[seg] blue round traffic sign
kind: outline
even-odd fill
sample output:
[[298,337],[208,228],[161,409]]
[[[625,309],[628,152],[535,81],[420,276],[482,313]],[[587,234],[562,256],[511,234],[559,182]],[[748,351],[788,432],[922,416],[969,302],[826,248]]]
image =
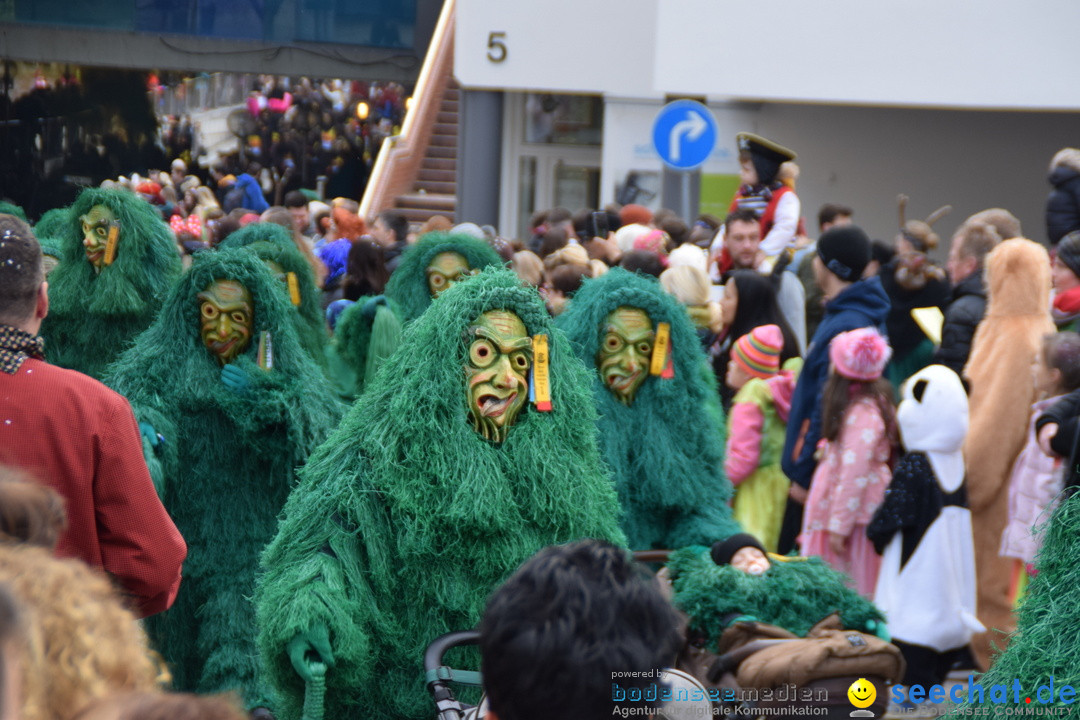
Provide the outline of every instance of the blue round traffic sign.
[[675,169],[684,170],[694,169],[705,162],[715,146],[717,138],[717,124],[712,114],[706,106],[693,100],[678,100],[667,104],[660,110],[654,121],[652,134],[654,147],[664,163]]

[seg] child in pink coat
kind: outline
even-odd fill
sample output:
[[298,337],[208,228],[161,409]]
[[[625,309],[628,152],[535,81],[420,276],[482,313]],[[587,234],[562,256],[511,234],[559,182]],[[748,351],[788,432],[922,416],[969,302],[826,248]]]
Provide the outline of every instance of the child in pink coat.
[[1047,522],[1057,497],[1064,487],[1063,460],[1059,455],[1047,456],[1039,446],[1036,431],[1036,420],[1057,401],[1080,386],[1080,334],[1064,331],[1045,336],[1032,367],[1035,389],[1040,399],[1032,405],[1027,441],[1012,467],[1009,483],[1008,520],[1002,535],[999,555],[1015,559],[1009,595],[1015,606],[1023,594],[1029,576],[1034,574],[1033,564],[1036,553],[1041,545],[1041,534],[1034,531]]
[[780,466],[788,414],[795,383],[795,373],[801,360],[793,359],[780,371],[779,358],[783,345],[783,336],[779,326],[771,324],[757,327],[734,342],[725,383],[736,392],[728,418],[728,433],[725,473],[735,489],[732,505],[734,519],[769,552],[776,552],[789,490],[789,481]]
[[830,376],[823,393],[821,459],[813,477],[804,515],[800,542],[802,554],[820,556],[834,568],[850,576],[857,591],[868,598],[872,597],[881,560],[866,535],[866,528],[883,498],[891,478],[891,468],[897,443],[897,433],[891,385],[881,375],[891,355],[891,350],[886,340],[873,328],[861,328],[835,336],[830,345]]

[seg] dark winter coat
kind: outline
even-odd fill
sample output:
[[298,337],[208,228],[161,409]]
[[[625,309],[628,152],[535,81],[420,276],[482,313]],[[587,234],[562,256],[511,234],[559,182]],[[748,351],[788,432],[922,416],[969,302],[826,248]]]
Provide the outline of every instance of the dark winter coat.
[[892,348],[894,359],[903,359],[927,338],[911,315],[911,309],[936,306],[942,308],[948,304],[950,296],[950,286],[940,270],[932,268],[934,273],[926,273],[925,285],[920,288],[907,288],[897,280],[897,271],[903,259],[898,257],[883,267],[879,275],[882,286],[890,301],[890,310],[886,321],[887,335]]
[[962,377],[962,370],[968,359],[975,330],[985,314],[986,306],[986,290],[982,270],[980,269],[953,287],[953,300],[946,310],[940,347],[934,355],[933,362],[948,367]]
[[1075,151],[1059,153],[1051,167],[1048,179],[1053,188],[1048,198],[1045,213],[1048,240],[1052,245],[1056,245],[1064,235],[1071,231],[1080,229],[1080,149]]
[[[859,328],[872,326],[883,332],[890,305],[889,299],[876,276],[851,285],[826,304],[824,316],[808,347],[805,361],[793,396],[781,466],[789,479],[808,489],[816,465],[814,455],[821,432],[822,416],[821,397],[829,372],[829,344],[837,334]],[[793,453],[800,441],[798,456],[793,459]]]

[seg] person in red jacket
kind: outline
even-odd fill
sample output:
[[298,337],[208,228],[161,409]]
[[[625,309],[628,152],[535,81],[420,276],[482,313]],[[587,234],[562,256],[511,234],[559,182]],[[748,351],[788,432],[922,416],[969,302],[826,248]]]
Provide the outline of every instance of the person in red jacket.
[[43,341],[37,334],[48,309],[48,284],[44,281],[40,245],[26,224],[13,216],[0,214],[0,462],[26,470],[65,497],[69,523],[56,548],[57,556],[78,558],[110,575],[128,597],[137,613],[144,617],[166,610],[176,597],[187,545],[157,497],[144,459],[139,429],[128,401],[96,380],[78,372],[51,366],[43,360]]

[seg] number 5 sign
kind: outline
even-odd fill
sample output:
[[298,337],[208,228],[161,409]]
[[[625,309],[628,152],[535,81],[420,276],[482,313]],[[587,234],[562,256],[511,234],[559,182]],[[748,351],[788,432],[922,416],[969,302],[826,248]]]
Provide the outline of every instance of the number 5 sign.
[[498,31],[489,32],[487,48],[488,48],[487,57],[492,63],[500,63],[506,60],[507,54],[507,48],[505,42],[507,32]]

